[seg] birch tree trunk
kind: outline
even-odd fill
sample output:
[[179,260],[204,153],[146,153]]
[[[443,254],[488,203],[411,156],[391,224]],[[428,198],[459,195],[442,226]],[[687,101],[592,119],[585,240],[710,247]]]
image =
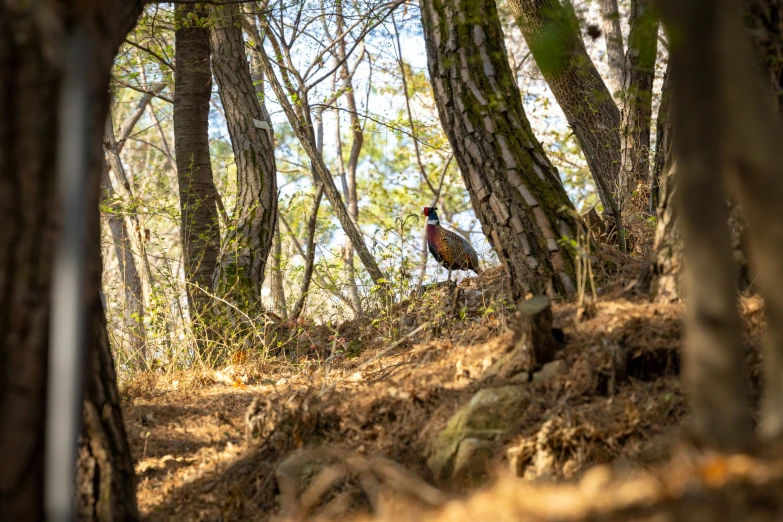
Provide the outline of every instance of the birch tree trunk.
[[652,112],[652,92],[655,70],[659,21],[651,0],[631,0],[630,29],[623,73],[621,139],[620,201],[619,205],[626,220],[631,213],[638,214],[648,208],[650,180],[649,160],[650,156],[650,135]]
[[232,300],[245,307],[260,308],[266,263],[271,249],[277,215],[277,187],[273,137],[270,123],[266,118],[251,78],[240,25],[243,17],[237,4],[211,8],[215,18],[211,33],[213,54],[212,67],[219,90],[236,163],[238,196],[235,212],[236,230],[228,248],[227,257],[221,264],[218,282],[220,288],[230,293]]
[[579,24],[569,0],[509,0],[509,6],[538,66],[562,109],[578,141],[594,179],[597,191],[606,212],[616,218],[619,228],[621,224],[619,208],[614,196],[619,186],[620,154],[620,113],[610,93],[587,53],[580,31]]
[[206,313],[209,296],[199,288],[211,289],[219,251],[220,235],[217,204],[217,190],[213,180],[209,150],[208,121],[211,90],[210,48],[209,29],[199,22],[208,15],[204,9],[194,4],[178,4],[175,10],[177,27],[175,32],[176,60],[174,105],[173,118],[175,138],[175,150],[182,222],[181,227],[182,245],[188,296],[192,319],[197,320]]
[[[86,329],[87,356],[94,361],[85,374],[87,386],[82,444],[90,447],[94,459],[81,454],[79,468],[90,467],[92,480],[78,481],[78,496],[82,499],[101,499],[93,508],[79,513],[83,520],[138,520],[132,464],[117,399],[116,382],[104,319],[99,300],[100,276],[99,192],[103,155],[101,138],[108,109],[109,75],[116,51],[141,11],[142,1],[110,1],[80,5],[78,10],[68,3],[43,2],[36,6],[38,16],[30,16],[27,6],[0,2],[0,95],[4,109],[0,122],[0,273],[0,462],[0,520],[43,521],[44,461],[43,453],[45,430],[59,427],[46,425],[47,368],[54,246],[61,220],[55,193],[58,144],[59,89],[64,69],[73,65],[62,58],[63,40],[78,30],[85,32],[95,59],[85,64],[91,93],[89,112],[89,185],[85,187],[90,214],[86,229],[86,300],[73,306],[85,306],[91,327]],[[90,415],[96,406],[101,415]]]
[[562,236],[574,238],[576,224],[572,206],[558,176],[532,131],[510,68],[495,0],[448,0],[442,3],[431,0],[420,0],[429,71],[440,119],[455,155],[477,216],[504,266],[513,300],[523,298],[528,292],[570,294],[575,291],[573,251],[557,243]]
[[621,26],[621,20],[619,12],[617,0],[598,0],[599,9],[601,14],[602,22],[602,27],[606,46],[609,69],[609,88],[614,98],[618,104],[622,101],[621,93],[622,87],[622,78],[624,66],[624,44]]

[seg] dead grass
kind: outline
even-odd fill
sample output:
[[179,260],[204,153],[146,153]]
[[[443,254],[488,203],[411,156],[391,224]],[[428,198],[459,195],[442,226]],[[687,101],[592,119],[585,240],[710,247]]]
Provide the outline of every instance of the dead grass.
[[[590,467],[612,463],[615,470],[651,470],[668,455],[685,419],[685,406],[678,380],[681,329],[680,306],[601,298],[595,316],[581,323],[575,322],[576,306],[568,303],[554,305],[555,326],[563,329],[568,343],[558,357],[565,369],[544,383],[529,383],[534,396],[519,430],[507,438],[495,456],[496,484],[490,489],[432,512],[433,504],[422,499],[394,503],[391,498],[410,498],[412,493],[399,485],[430,478],[423,456],[427,441],[442,428],[454,411],[482,386],[484,373],[511,343],[504,305],[496,299],[501,294],[502,274],[492,271],[460,285],[458,307],[445,289],[440,289],[421,307],[415,301],[399,304],[392,317],[395,327],[356,322],[307,332],[307,339],[315,348],[295,360],[241,361],[218,372],[186,372],[166,376],[140,375],[123,385],[124,411],[139,481],[139,504],[146,520],[271,520],[287,502],[279,487],[278,464],[294,451],[320,449],[352,455],[353,467],[331,468],[324,494],[309,502],[308,514],[342,516],[372,511],[385,520],[566,520],[567,509],[595,477],[583,476]],[[744,306],[748,344],[756,345],[761,327],[758,305],[746,300]],[[540,508],[533,508],[527,498],[563,499],[564,505],[544,517]],[[387,461],[404,467],[392,481],[372,471]],[[577,480],[582,482],[561,490],[533,484],[543,479]],[[598,495],[588,507],[571,513],[589,514],[607,497]],[[637,478],[639,492],[653,487],[647,478]],[[596,515],[596,520],[621,520],[613,515]],[[304,495],[310,487],[306,481],[299,492]],[[350,349],[360,342],[363,350]]]

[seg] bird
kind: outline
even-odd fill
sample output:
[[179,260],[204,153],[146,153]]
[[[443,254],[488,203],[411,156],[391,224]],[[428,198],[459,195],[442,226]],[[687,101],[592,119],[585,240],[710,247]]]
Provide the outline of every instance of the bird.
[[451,271],[456,270],[471,270],[479,275],[483,272],[479,265],[477,253],[467,240],[455,233],[442,227],[436,211],[437,207],[424,207],[422,214],[427,217],[426,238],[429,251],[438,263],[448,269],[448,282],[450,283]]

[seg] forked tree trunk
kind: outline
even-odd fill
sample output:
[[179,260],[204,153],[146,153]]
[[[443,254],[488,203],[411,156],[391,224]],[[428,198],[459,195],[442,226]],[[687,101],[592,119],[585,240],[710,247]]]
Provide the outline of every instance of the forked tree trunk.
[[173,116],[177,168],[181,213],[181,234],[187,291],[192,319],[204,319],[210,297],[200,289],[211,289],[219,251],[219,228],[217,202],[217,190],[213,180],[209,150],[208,122],[211,91],[210,46],[209,29],[202,23],[207,15],[207,11],[195,4],[178,4],[176,10],[177,28],[175,32],[176,60],[174,105]]
[[658,15],[654,9],[651,0],[631,0],[630,29],[623,73],[621,139],[620,199],[619,203],[626,221],[631,214],[638,214],[648,208],[650,181],[649,177],[650,135],[652,112],[652,90],[655,77],[655,65],[657,53]]
[[241,307],[260,308],[266,263],[271,249],[277,215],[277,188],[273,138],[270,123],[266,118],[251,78],[240,25],[242,16],[238,4],[212,8],[215,19],[211,32],[213,54],[212,66],[223,106],[236,164],[238,195],[234,216],[236,228],[220,268],[219,287],[230,294],[231,300]]
[[[87,520],[138,520],[131,462],[117,398],[116,379],[98,295],[100,284],[99,188],[103,156],[101,138],[108,109],[109,74],[117,48],[142,10],[141,1],[111,1],[83,4],[78,11],[69,4],[38,4],[38,16],[31,16],[27,9],[0,2],[0,98],[4,112],[0,122],[0,241],[0,462],[0,520],[43,521],[44,459],[44,437],[45,425],[49,331],[54,243],[61,221],[55,198],[59,111],[62,68],[73,66],[60,55],[72,31],[84,30],[95,59],[86,64],[91,92],[89,112],[89,186],[85,187],[90,214],[86,237],[87,281],[86,302],[73,304],[86,308],[91,327],[86,330],[87,355],[93,361],[85,375],[87,384],[84,443],[98,459],[82,453],[80,467],[89,466],[95,479],[78,482],[78,498],[100,499],[100,507],[80,513]],[[89,415],[96,408],[100,415]]]
[[572,294],[575,289],[573,249],[559,245],[560,237],[574,238],[576,224],[572,205],[557,174],[532,131],[510,68],[502,30],[494,0],[448,0],[442,3],[431,0],[420,0],[429,71],[441,122],[451,144],[475,211],[485,233],[497,251],[506,271],[513,299],[518,300],[530,292],[537,294],[548,291],[561,294]]
[[621,101],[622,78],[624,66],[624,44],[621,26],[621,20],[619,12],[617,0],[598,0],[599,9],[601,14],[602,22],[602,27],[606,46],[609,69],[609,77],[608,86],[618,105]]
[[[620,113],[610,93],[587,53],[580,31],[579,24],[569,0],[509,0],[509,6],[538,66],[574,132],[590,169],[605,211],[617,219],[620,227],[619,210],[615,196],[619,186],[620,150]],[[623,240],[622,234],[618,234],[618,239]]]

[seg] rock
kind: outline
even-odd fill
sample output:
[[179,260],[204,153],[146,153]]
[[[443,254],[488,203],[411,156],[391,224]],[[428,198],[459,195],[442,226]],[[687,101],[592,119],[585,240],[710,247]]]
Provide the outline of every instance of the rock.
[[513,385],[494,388],[486,388],[479,391],[449,420],[446,426],[435,438],[430,440],[427,449],[427,463],[436,481],[441,483],[451,477],[457,453],[462,442],[470,438],[486,441],[497,441],[516,428],[530,401],[529,394],[525,386]]
[[494,454],[495,443],[489,441],[470,437],[465,439],[460,443],[455,457],[452,475],[452,480],[453,484],[461,488],[467,488],[476,487],[486,480],[488,476],[488,466]]
[[532,381],[533,383],[538,384],[548,382],[565,372],[566,367],[564,361],[560,360],[556,360],[546,364],[537,372],[533,374]]

